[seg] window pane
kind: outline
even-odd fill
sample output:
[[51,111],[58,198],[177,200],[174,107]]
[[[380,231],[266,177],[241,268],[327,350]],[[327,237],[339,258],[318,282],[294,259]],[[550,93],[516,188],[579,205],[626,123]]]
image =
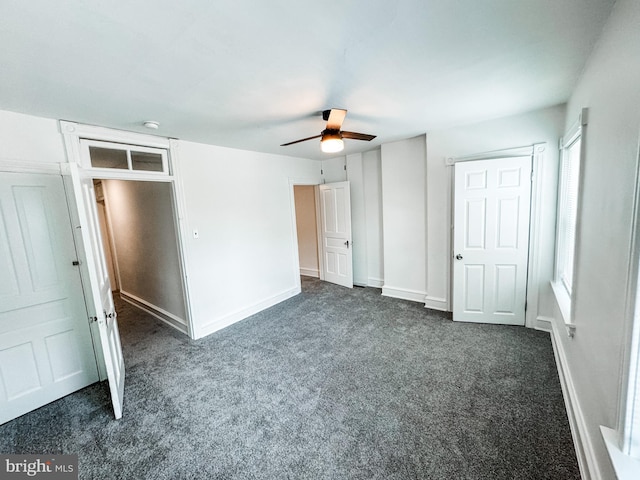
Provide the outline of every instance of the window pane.
[[132,169],[135,170],[153,171],[162,172],[163,170],[163,160],[161,154],[132,151],[131,152]]
[[579,138],[577,141],[565,149],[563,157],[562,200],[562,209],[560,218],[559,272],[560,279],[570,294],[572,290],[574,254],[575,244],[578,192],[581,142]]
[[126,150],[113,149],[91,146],[89,148],[91,163],[92,167],[102,168],[128,169],[127,154]]

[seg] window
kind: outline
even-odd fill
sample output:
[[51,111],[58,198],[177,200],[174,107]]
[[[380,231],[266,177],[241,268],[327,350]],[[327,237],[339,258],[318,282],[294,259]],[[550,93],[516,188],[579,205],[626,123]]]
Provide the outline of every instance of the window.
[[84,150],[84,164],[88,167],[95,169],[102,169],[131,171],[142,172],[156,172],[160,174],[169,174],[168,159],[167,151],[163,149],[98,141],[90,140],[80,140]]
[[574,263],[578,207],[582,142],[582,129],[586,119],[586,108],[576,123],[561,141],[561,151],[558,198],[556,256],[555,262],[556,268],[553,286],[565,323],[571,324],[571,301],[574,279]]
[[557,271],[557,279],[570,296],[572,291],[576,223],[580,162],[581,139],[579,135],[571,144],[563,148],[562,155],[559,199],[558,226]]

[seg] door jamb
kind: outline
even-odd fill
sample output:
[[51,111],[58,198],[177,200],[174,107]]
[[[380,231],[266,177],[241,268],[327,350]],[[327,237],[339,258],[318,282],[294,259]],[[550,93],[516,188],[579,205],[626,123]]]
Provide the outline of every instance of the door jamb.
[[[529,228],[526,295],[525,318],[525,327],[546,330],[548,321],[538,315],[540,275],[540,261],[542,214],[542,185],[545,157],[546,143],[540,143],[529,146],[506,149],[463,156],[446,158],[445,165],[451,167],[458,162],[528,156],[532,157],[532,170],[531,197],[529,217]],[[449,282],[448,302],[450,311],[452,308],[453,278],[453,236],[455,191],[453,169],[449,168],[449,187],[451,192],[449,206],[450,227],[447,231],[448,235],[449,255],[450,259],[447,263]]]

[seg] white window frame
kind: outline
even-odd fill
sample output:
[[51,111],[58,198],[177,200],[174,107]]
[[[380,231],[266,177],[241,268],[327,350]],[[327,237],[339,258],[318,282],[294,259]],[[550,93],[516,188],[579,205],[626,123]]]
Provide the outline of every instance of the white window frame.
[[[587,123],[587,109],[583,109],[579,117],[566,134],[560,141],[560,163],[558,183],[558,191],[554,279],[552,281],[552,287],[569,336],[573,336],[575,329],[572,304],[574,300],[576,289],[576,282],[575,267],[578,263],[579,225],[581,202],[582,167],[584,156],[584,128]],[[569,247],[573,252],[571,265],[566,264],[567,260],[563,255],[566,251],[566,243],[568,239],[562,234],[566,232],[566,223],[567,219],[565,213],[568,206],[568,176],[570,171],[569,166],[571,149],[580,141],[580,147],[577,173],[574,166],[573,174],[578,176],[573,181],[577,182],[577,191],[576,196],[573,200],[576,204],[573,238],[573,245]],[[563,275],[567,269],[571,269],[571,286]]]
[[617,424],[615,429],[604,426],[600,426],[601,433],[618,479],[623,480],[628,480],[640,478],[640,147],[637,156],[633,213],[632,236],[630,250],[627,283],[624,337],[626,340],[620,385],[620,399]]

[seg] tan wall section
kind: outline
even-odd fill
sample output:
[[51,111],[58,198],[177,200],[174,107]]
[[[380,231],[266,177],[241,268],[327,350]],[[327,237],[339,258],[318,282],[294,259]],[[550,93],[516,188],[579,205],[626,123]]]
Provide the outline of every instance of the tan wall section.
[[294,187],[296,218],[296,223],[298,239],[298,246],[300,266],[300,274],[318,277],[319,273],[317,235],[316,211],[315,196],[315,187],[311,185],[296,185]]

